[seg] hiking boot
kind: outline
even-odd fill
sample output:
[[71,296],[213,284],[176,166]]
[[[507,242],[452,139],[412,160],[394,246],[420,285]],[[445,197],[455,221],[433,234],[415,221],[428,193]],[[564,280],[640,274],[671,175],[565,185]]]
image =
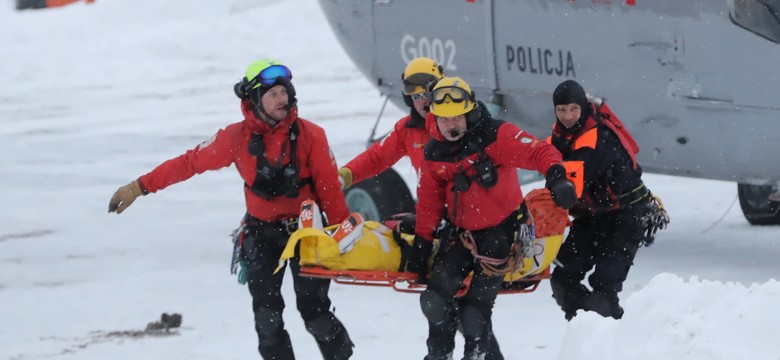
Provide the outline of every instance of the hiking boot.
[[485,360],[487,353],[486,347],[487,348],[488,339],[481,337],[470,338],[470,337],[465,336],[464,355],[463,360]]
[[353,354],[354,345],[345,329],[342,329],[337,336],[337,337],[329,341],[317,341],[318,345],[325,360],[345,360],[350,358]]
[[451,351],[450,353],[443,355],[426,355],[423,360],[453,360],[453,355]]
[[554,298],[565,314],[565,318],[568,322],[575,317],[579,309],[585,309],[585,303],[592,292],[583,285],[579,283],[571,283],[564,273],[557,270],[553,272],[550,282]]
[[[586,305],[587,299],[590,295],[590,292],[580,291],[576,291],[571,293],[566,296],[561,307],[565,314],[565,318],[568,322],[577,315],[577,311],[581,309],[586,309]],[[584,286],[580,286],[584,289]]]
[[593,292],[585,300],[583,309],[595,312],[604,317],[611,317],[615,319],[621,319],[624,313],[623,309],[619,304],[619,299],[616,293]]
[[273,336],[276,338],[276,343],[270,344],[259,344],[258,349],[260,354],[263,359],[286,360],[295,360],[295,358],[288,332],[283,330]]
[[486,352],[482,351],[478,348],[475,349],[471,351],[467,351],[462,359],[463,360],[485,360],[486,354]]
[[485,360],[505,360],[500,350],[500,348],[496,338],[495,337],[492,330],[492,323],[490,328],[488,336],[488,341],[486,345],[486,351]]

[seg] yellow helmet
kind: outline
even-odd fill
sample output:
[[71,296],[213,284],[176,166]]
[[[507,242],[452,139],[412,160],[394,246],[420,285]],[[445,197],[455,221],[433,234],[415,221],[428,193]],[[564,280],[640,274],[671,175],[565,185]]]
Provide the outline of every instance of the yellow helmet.
[[459,77],[445,77],[438,81],[431,91],[430,97],[431,105],[431,111],[435,116],[444,117],[453,117],[465,114],[469,112],[475,108],[475,97],[468,83]]
[[433,59],[425,57],[418,57],[411,61],[407,66],[402,74],[403,86],[403,94],[406,95],[420,94],[426,91],[426,85],[432,81],[442,78],[443,74],[442,67]]

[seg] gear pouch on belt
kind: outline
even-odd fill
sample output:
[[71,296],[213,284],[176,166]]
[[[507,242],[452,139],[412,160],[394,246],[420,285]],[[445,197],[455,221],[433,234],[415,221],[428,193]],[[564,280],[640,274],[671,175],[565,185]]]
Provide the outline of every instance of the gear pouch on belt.
[[242,220],[242,224],[232,232],[231,237],[233,245],[232,257],[231,258],[230,271],[231,275],[237,275],[237,280],[240,285],[245,285],[247,281],[246,266],[246,260],[244,259],[243,248],[243,244],[245,236],[246,224]]
[[297,230],[298,226],[298,222],[297,218],[264,222],[249,215],[246,220],[246,224],[243,231],[243,239],[241,247],[240,258],[250,263],[256,259],[259,254],[259,247],[265,248],[274,247],[281,249],[285,247],[290,234]]

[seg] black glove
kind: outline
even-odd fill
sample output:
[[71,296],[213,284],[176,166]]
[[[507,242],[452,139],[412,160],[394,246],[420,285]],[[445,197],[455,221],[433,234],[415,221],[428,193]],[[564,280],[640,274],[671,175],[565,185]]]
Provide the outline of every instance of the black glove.
[[400,213],[392,215],[388,220],[387,219],[384,223],[386,226],[400,233],[409,234],[414,234],[416,225],[416,217],[414,213]]
[[432,254],[433,242],[425,239],[418,235],[415,235],[413,246],[407,262],[407,272],[417,273],[418,277],[418,283],[427,284],[428,260]]
[[550,190],[553,201],[560,207],[566,209],[571,209],[575,204],[577,200],[576,192],[573,183],[566,178],[566,173],[565,169],[562,165],[556,164],[549,168],[546,174],[546,183],[545,187]]

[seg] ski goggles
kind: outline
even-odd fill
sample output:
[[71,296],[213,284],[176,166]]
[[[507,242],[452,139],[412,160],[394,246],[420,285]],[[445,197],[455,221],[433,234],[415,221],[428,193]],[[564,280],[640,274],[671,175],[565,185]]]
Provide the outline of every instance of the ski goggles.
[[459,87],[449,86],[439,88],[435,89],[431,94],[431,99],[433,103],[439,105],[447,102],[447,98],[449,98],[449,102],[455,103],[459,103],[470,100],[470,95],[463,89]]
[[420,92],[422,93],[413,94],[409,95],[410,97],[413,101],[417,101],[423,99],[428,99],[428,93],[426,92]]
[[418,73],[410,75],[403,80],[403,90],[404,94],[409,95],[421,93],[427,91],[426,86],[431,82],[437,80],[437,79],[434,75],[425,73]]
[[280,78],[282,82],[289,83],[292,79],[292,75],[290,69],[283,65],[272,65],[264,69],[248,83],[249,89],[253,89],[258,86],[271,86],[279,83]]

